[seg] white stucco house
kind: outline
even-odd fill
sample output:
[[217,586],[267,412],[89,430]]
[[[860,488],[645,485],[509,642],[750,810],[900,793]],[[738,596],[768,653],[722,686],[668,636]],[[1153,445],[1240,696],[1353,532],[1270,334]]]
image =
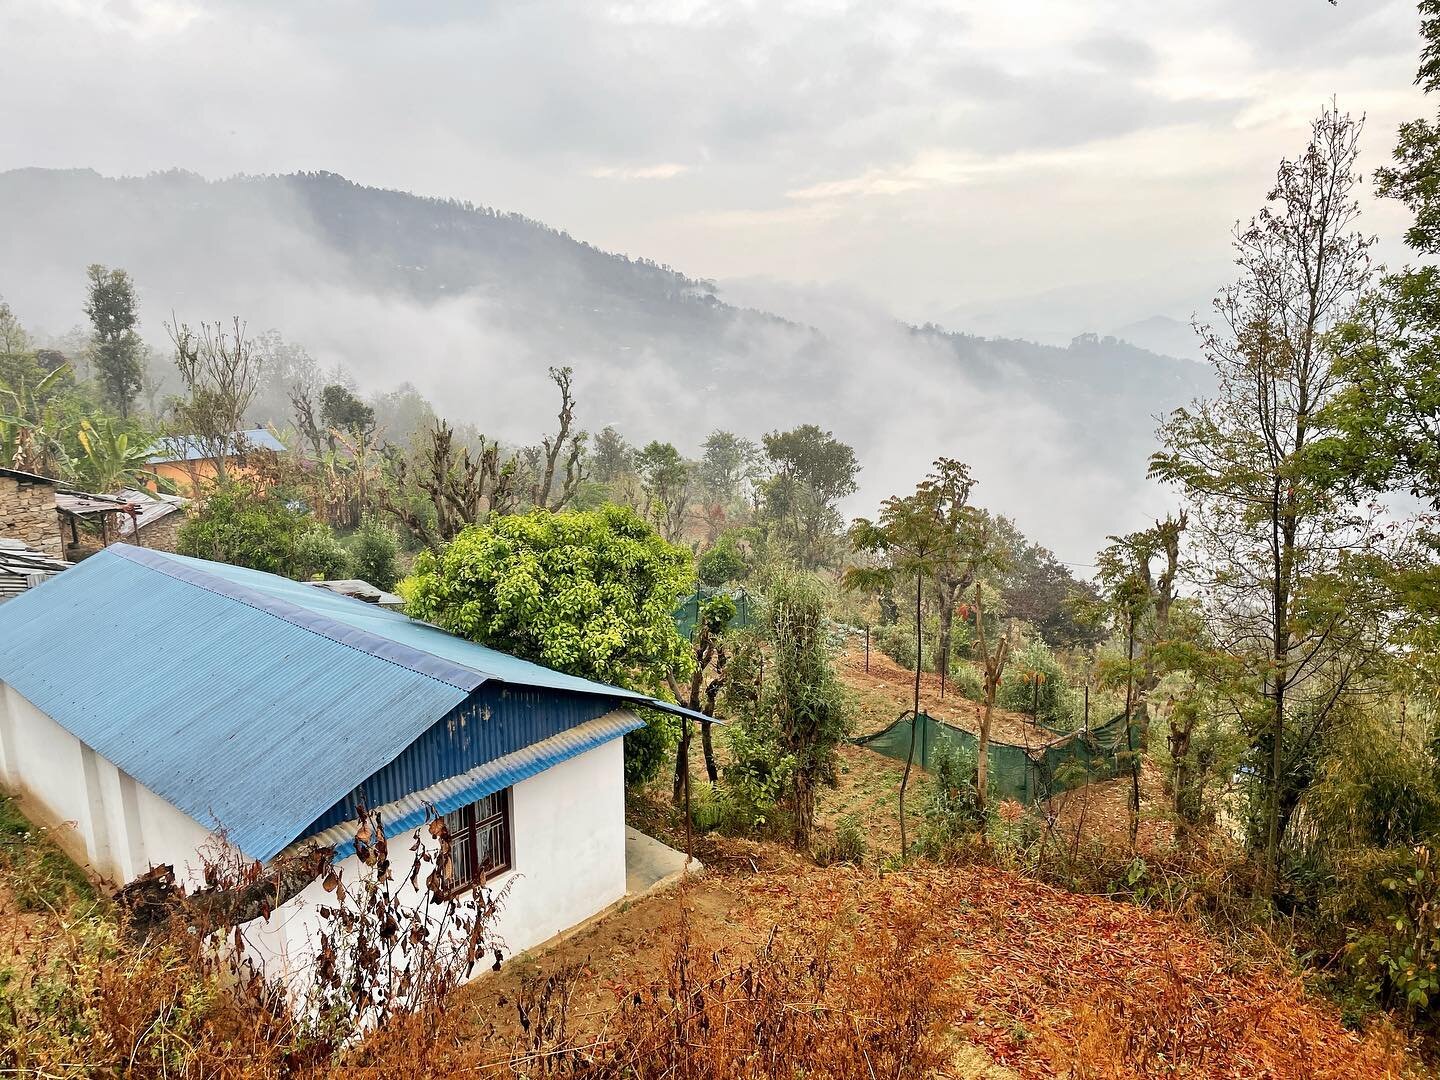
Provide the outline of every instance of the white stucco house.
[[[622,736],[640,725],[632,705],[696,715],[634,692],[568,676],[468,642],[383,607],[260,572],[117,544],[5,604],[0,611],[0,783],[19,793],[28,811],[60,829],[59,837],[96,872],[120,885],[164,865],[192,888],[200,886],[201,855],[222,837],[234,850],[263,864],[310,846],[328,847],[349,882],[365,872],[353,851],[357,803],[377,810],[390,837],[397,881],[408,873],[409,838],[430,814],[444,814],[454,843],[449,885],[457,893],[480,883],[510,890],[498,927],[508,954],[531,948],[602,911],[627,893]],[[323,887],[318,879],[243,931],[271,974],[295,973],[310,959]]]

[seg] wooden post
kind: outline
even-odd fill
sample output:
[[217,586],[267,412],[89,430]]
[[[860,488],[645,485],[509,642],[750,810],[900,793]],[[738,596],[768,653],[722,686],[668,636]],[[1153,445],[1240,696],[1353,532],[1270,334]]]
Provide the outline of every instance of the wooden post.
[[868,623],[865,628],[865,670],[868,675],[870,671],[870,627]]
[[[683,779],[685,826],[685,844],[686,864],[687,870],[692,857],[692,824],[690,768],[690,764],[687,753]],[[692,721],[687,716],[683,722],[688,726]]]
[[1090,689],[1088,675],[1084,691],[1084,731],[1088,735],[1090,728]]

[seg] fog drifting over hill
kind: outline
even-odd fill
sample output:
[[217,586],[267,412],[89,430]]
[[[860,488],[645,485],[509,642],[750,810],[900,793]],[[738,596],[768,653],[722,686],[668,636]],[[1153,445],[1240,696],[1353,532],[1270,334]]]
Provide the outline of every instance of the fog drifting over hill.
[[254,330],[275,329],[328,367],[340,365],[370,394],[410,381],[445,415],[513,443],[531,442],[554,421],[548,365],[575,366],[580,420],[591,432],[612,423],[634,441],[669,440],[693,455],[710,429],[727,428],[755,438],[771,430],[815,421],[855,446],[863,464],[860,492],[846,509],[869,513],[884,496],[911,488],[938,454],[970,461],[981,483],[976,496],[1070,561],[1088,562],[1107,531],[1142,524],[1163,499],[1143,478],[1155,415],[1187,402],[1206,381],[1204,367],[1097,339],[1063,349],[910,327],[843,292],[754,280],[718,287],[652,264],[615,257],[526,219],[357,185],[331,175],[205,181],[185,173],[116,181],[88,171],[22,170],[0,175],[0,291],[29,326],[53,335],[80,321],[85,265],[125,266],[139,283],[143,332],[165,362],[164,322],[174,315],[191,322],[241,315]]

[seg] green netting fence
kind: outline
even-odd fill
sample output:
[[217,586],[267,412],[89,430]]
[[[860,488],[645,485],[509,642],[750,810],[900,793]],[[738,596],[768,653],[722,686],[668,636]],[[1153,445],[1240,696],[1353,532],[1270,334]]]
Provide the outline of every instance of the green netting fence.
[[737,613],[730,625],[734,628],[745,628],[751,626],[758,614],[755,602],[743,588],[716,588],[700,586],[697,590],[681,600],[674,612],[675,625],[683,638],[690,639],[694,633],[699,617],[700,607],[715,595],[727,594],[734,601]]
[[[1126,717],[1122,714],[1094,728],[1062,735],[1039,730],[1052,737],[1028,747],[991,739],[989,750],[989,788],[994,795],[1029,805],[1095,780],[1111,779],[1126,769],[1128,746]],[[915,737],[915,763],[928,770],[938,747],[947,742],[971,757],[978,752],[978,736],[920,712]],[[907,713],[882,732],[854,740],[858,744],[904,762],[910,753],[912,714]],[[1136,731],[1137,746],[1142,735]]]

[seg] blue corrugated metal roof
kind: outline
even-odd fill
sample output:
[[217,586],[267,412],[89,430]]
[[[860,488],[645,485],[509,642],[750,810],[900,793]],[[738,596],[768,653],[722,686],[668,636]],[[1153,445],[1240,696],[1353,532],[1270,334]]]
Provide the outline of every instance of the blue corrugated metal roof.
[[[215,447],[208,441],[197,436],[175,436],[160,439],[151,448],[147,462],[153,464],[194,461],[211,458]],[[236,432],[230,439],[230,445],[226,447],[227,456],[239,453],[243,450],[261,449],[281,453],[287,448],[266,428],[255,428]]]
[[0,678],[126,773],[208,827],[223,826],[234,844],[251,857],[269,859],[359,784],[393,761],[419,736],[489,680],[599,697],[699,716],[636,693],[552,671],[458,638],[394,612],[260,572],[115,544],[44,585],[6,604],[0,623]]
[[266,604],[304,621],[309,628],[384,654],[387,648],[413,657],[424,654],[433,674],[470,687],[491,679],[520,685],[589,694],[604,694],[696,719],[712,720],[700,713],[632,691],[559,672],[467,640],[397,612],[282,577],[255,570],[146,549],[116,545],[111,548],[166,573],[183,575],[187,568],[205,576],[208,588],[221,589],[233,585],[236,595],[249,603]]
[[[394,839],[422,824],[431,811],[443,815],[517,783],[641,727],[643,723],[628,712],[616,711],[406,796],[377,809],[387,836]],[[352,855],[355,850],[353,821],[347,821],[305,838],[304,843],[335,847],[336,860]]]

